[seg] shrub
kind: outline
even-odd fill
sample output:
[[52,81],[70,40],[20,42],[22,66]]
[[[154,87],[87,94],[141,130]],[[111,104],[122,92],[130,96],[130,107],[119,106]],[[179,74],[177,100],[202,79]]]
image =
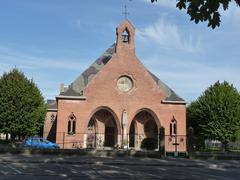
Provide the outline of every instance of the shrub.
[[143,140],[141,144],[141,147],[142,149],[153,150],[157,148],[158,147],[157,144],[158,143],[157,139],[153,138],[147,138],[143,139]]

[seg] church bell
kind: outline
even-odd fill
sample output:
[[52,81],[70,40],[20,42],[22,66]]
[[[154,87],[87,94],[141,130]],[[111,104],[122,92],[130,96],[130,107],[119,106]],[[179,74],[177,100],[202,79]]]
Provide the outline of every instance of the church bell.
[[129,41],[129,35],[126,29],[122,34],[122,40],[125,44],[126,43]]

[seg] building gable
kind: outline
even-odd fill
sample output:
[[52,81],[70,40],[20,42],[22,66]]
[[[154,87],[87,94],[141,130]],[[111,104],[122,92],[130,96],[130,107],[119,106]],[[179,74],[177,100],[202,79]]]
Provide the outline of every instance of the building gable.
[[[127,20],[125,20],[116,28],[117,39],[117,43],[115,43],[109,48],[86,70],[75,80],[69,86],[64,92],[61,92],[60,96],[82,96],[86,88],[91,84],[92,80],[97,77],[100,73],[99,72],[103,71],[108,64],[111,64],[113,59],[119,59],[114,61],[115,66],[111,65],[111,68],[117,67],[118,68],[125,66],[121,63],[127,64],[127,68],[121,70],[122,75],[127,72],[131,75],[131,69],[137,66],[142,69],[141,73],[143,78],[146,74],[150,75],[151,81],[153,80],[158,87],[162,94],[164,98],[161,100],[172,102],[177,101],[184,102],[184,100],[180,97],[170,88],[158,78],[153,74],[145,68],[135,55],[134,37],[135,29],[131,23]],[[123,38],[123,33],[127,31],[128,35],[128,42],[124,42]],[[128,66],[128,64],[132,64],[132,66]],[[103,84],[102,82],[98,85]],[[135,65],[132,63],[135,62]],[[109,67],[108,70],[109,72]]]

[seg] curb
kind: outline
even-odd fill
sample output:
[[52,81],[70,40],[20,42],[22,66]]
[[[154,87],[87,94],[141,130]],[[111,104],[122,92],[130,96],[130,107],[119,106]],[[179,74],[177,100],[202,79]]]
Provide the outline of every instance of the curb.
[[67,155],[69,156],[74,155],[85,156],[104,157],[110,157],[108,156],[115,157],[142,157],[157,158],[161,158],[164,156],[158,153],[160,152],[137,151],[125,150],[94,150],[80,149],[82,150],[76,149],[24,149],[20,148],[18,149],[0,149],[0,154],[15,154],[13,155],[22,154],[27,154],[32,155],[30,154],[55,155]]

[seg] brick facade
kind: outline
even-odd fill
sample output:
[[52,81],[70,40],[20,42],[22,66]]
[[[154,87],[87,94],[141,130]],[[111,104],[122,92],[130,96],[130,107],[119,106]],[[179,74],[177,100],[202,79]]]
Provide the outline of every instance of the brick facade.
[[[56,142],[65,148],[73,148],[73,143],[65,143],[63,146],[63,137],[65,142],[79,142],[83,148],[87,147],[88,135],[89,131],[94,132],[101,141],[97,146],[95,141],[95,148],[104,147],[104,142],[109,141],[110,146],[129,147],[130,132],[134,132],[134,138],[131,146],[136,149],[139,149],[142,140],[147,137],[152,137],[154,129],[158,135],[160,127],[164,127],[165,131],[165,135],[170,135],[170,129],[173,118],[177,123],[175,133],[182,136],[177,137],[169,136],[165,136],[165,151],[176,151],[175,147],[171,141],[177,140],[178,144],[177,151],[186,152],[186,109],[185,102],[180,98],[170,89],[159,81],[148,71],[140,61],[135,54],[134,37],[135,29],[128,20],[124,20],[117,28],[117,42],[115,46],[115,51],[112,55],[110,60],[96,73],[80,92],[74,88],[74,84],[70,86],[68,92],[75,92],[71,94],[63,93],[57,96],[57,109]],[[126,91],[121,91],[117,85],[120,77],[127,77],[131,80],[132,86],[130,90]],[[75,117],[75,132],[68,134],[69,127],[68,122],[72,113]],[[127,29],[128,37],[125,43],[121,34]],[[46,118],[46,123],[50,122],[49,117],[53,113],[49,111]],[[45,126],[45,131],[49,132],[51,124]],[[122,84],[123,88],[127,88],[129,85]],[[109,138],[105,133],[109,130]],[[93,125],[88,124],[92,120]],[[114,137],[111,137],[111,131]],[[158,138],[157,134],[154,138]]]

